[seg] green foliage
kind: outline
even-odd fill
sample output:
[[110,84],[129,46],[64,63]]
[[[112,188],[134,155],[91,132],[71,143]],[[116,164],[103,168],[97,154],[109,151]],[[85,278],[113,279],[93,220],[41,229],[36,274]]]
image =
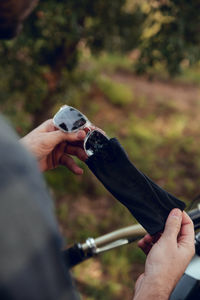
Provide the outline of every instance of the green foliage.
[[87,72],[92,73],[92,78],[99,75],[101,72],[105,72],[107,74],[112,74],[116,72],[122,70],[120,71],[131,73],[133,74],[133,67],[132,63],[128,57],[126,56],[128,55],[122,55],[121,53],[113,52],[104,52],[100,55],[97,56],[84,53],[84,50],[80,59],[80,67],[87,70]]
[[187,0],[181,1],[172,0],[164,1],[153,0],[151,1],[145,1],[141,4],[144,12],[146,15],[146,19],[143,26],[143,32],[141,36],[140,50],[141,52],[137,67],[137,72],[146,72],[158,63],[162,62],[172,76],[181,71],[181,64],[183,60],[187,60],[192,65],[200,59],[199,49],[200,45],[200,39],[198,29],[200,25],[199,13],[198,13],[200,6],[199,2],[194,0],[189,2]]
[[[1,82],[6,82],[5,87],[2,83],[1,102],[2,110],[6,113],[6,109],[2,104],[9,98],[14,100],[14,94],[17,95],[17,99],[16,104],[22,106],[31,121],[30,127],[34,127],[52,115],[52,110],[54,106],[60,98],[67,98],[69,85],[73,82],[72,70],[76,68],[80,59],[81,45],[83,45],[96,54],[103,50],[108,49],[112,50],[125,48],[126,41],[132,41],[131,44],[136,46],[139,35],[139,30],[137,24],[140,18],[140,13],[138,8],[136,7],[130,12],[125,9],[126,0],[107,1],[103,0],[91,1],[84,1],[44,0],[39,2],[38,7],[26,22],[22,33],[16,40],[9,42],[2,42],[0,46],[0,64],[3,71],[0,76]],[[16,91],[11,96],[10,91]],[[6,80],[4,77],[6,73]]]
[[181,74],[175,78],[177,82],[180,82],[186,84],[191,83],[199,85],[200,83],[200,67],[199,63],[193,66],[188,67],[188,66],[183,67],[182,70]]
[[131,89],[125,85],[123,84],[117,83],[106,76],[100,76],[97,81],[97,85],[109,101],[113,104],[121,107],[131,103],[133,100],[133,93]]

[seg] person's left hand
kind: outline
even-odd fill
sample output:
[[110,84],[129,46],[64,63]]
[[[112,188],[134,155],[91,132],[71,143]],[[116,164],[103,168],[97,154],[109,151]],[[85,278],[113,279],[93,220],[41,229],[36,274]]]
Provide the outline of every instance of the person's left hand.
[[189,263],[195,253],[194,240],[194,226],[192,221],[186,213],[175,208],[170,213],[166,222],[164,231],[161,236],[159,235],[153,237],[148,234],[141,240],[139,241],[138,245],[144,252],[147,256],[144,273],[139,277],[136,283],[134,300],[141,300],[145,299],[152,300],[156,299],[159,300],[165,300],[169,299],[171,293],[178,281],[180,279]]
[[55,168],[59,165],[64,165],[74,173],[78,175],[82,175],[83,171],[75,162],[70,155],[77,156],[80,160],[84,161],[88,158],[86,154],[82,147],[82,143],[86,135],[85,131],[81,130],[75,133],[65,133],[61,131],[56,129],[53,123],[52,119],[50,119],[41,124],[41,125],[22,138],[21,141],[25,146],[36,158],[39,164],[41,171],[49,170]]

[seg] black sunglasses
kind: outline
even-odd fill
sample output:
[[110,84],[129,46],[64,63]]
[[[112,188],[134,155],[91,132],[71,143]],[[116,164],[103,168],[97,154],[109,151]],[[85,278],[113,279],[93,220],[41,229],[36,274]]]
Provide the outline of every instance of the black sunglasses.
[[55,115],[53,119],[54,126],[64,132],[76,132],[79,130],[87,130],[87,134],[84,140],[83,146],[85,151],[89,158],[90,155],[91,156],[99,151],[109,140],[109,138],[100,130],[96,128],[92,130],[92,124],[85,115],[78,110],[70,106],[66,105],[65,105],[60,108],[60,109]]

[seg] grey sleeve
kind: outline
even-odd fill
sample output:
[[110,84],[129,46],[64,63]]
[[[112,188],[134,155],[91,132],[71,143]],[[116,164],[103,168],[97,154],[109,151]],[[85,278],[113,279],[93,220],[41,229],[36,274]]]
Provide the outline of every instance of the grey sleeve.
[[53,300],[66,299],[75,300],[80,299],[74,287],[69,271],[64,266],[60,252],[62,243],[57,224],[54,214],[52,202],[49,196],[43,179],[37,167],[36,163],[29,153],[19,144],[18,138],[15,134],[2,118],[0,118],[0,267],[0,299],[25,300]]

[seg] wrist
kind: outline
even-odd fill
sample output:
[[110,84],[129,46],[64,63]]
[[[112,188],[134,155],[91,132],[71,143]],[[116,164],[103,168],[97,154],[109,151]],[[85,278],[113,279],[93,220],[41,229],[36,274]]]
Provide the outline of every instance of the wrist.
[[28,140],[26,136],[24,137],[19,140],[22,145],[30,152],[33,152],[30,150],[32,150],[30,146],[29,140]]
[[151,290],[148,289],[141,291],[140,292],[135,294],[133,300],[142,300],[146,299],[151,300],[168,300],[170,295],[169,293],[162,291],[158,290],[157,287],[154,287],[154,290],[151,289]]
[[146,299],[151,300],[168,300],[170,296],[171,292],[171,291],[168,287],[166,282],[161,282],[161,280],[156,280],[150,279],[149,281],[144,279],[142,283],[139,288],[135,290],[135,294],[133,300],[142,300]]
[[24,137],[19,140],[22,145],[36,158],[37,161],[38,159],[38,162],[41,158],[39,154],[39,152],[36,146],[35,147],[35,143],[32,141],[26,136]]

